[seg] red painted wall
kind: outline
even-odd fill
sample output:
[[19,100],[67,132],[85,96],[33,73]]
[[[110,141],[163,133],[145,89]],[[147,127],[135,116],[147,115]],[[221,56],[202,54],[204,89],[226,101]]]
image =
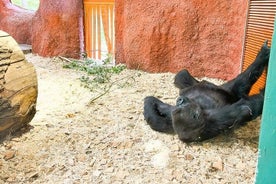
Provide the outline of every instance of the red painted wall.
[[83,52],[84,45],[83,32],[83,4],[82,0],[40,0],[40,4],[39,9],[35,12],[23,9],[11,4],[9,0],[0,0],[0,29],[9,33],[19,43],[23,43],[32,44],[33,52],[43,56],[55,56],[60,55],[70,57],[79,58],[81,52]]
[[184,68],[188,69],[192,75],[200,77],[205,76],[226,79],[230,79],[237,75],[240,71],[241,60],[246,19],[247,1],[241,0],[181,0],[183,1],[175,0],[166,1],[154,0],[149,1],[139,0],[122,0],[116,2],[116,62],[121,63],[126,63],[128,67],[153,72],[176,72]]

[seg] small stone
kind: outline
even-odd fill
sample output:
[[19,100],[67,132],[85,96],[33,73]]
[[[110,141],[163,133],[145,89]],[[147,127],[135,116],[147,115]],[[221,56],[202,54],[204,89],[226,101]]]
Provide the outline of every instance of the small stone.
[[169,170],[171,169],[167,170],[166,170],[164,174],[164,178],[168,180],[168,181],[172,181],[175,177],[173,174],[173,170]]
[[93,172],[93,176],[98,177],[102,174],[102,172],[98,170],[94,171]]
[[107,161],[108,160],[101,160],[99,164],[100,165],[106,165]]
[[111,147],[116,148],[122,143],[120,142],[112,142],[111,145]]
[[75,164],[75,163],[74,159],[70,158],[68,159],[68,163],[70,166],[74,166]]
[[6,161],[11,159],[15,157],[15,151],[7,151],[4,155],[4,157],[3,157]]
[[185,154],[185,159],[188,160],[193,160],[194,158],[195,157],[191,154]]
[[7,182],[12,183],[16,182],[15,181],[15,176],[10,176],[12,177],[7,178]]
[[128,177],[129,173],[128,171],[119,171],[116,173],[116,177],[118,180],[122,180],[126,178],[127,175]]
[[173,177],[171,178],[178,180],[176,181],[181,181],[183,178],[183,173],[180,171],[175,170],[174,172],[173,170]]
[[76,115],[72,113],[69,113],[65,115],[65,118],[74,118]]
[[244,163],[243,162],[239,162],[236,166],[237,169],[241,170],[245,168],[246,167]]
[[22,140],[19,138],[15,137],[11,139],[13,140],[12,141],[16,142],[20,142]]
[[170,152],[171,151],[164,149],[166,150],[163,150],[160,152],[156,154],[151,158],[151,162],[154,167],[159,168],[163,168],[167,167],[168,163],[169,163],[170,155],[169,156]]
[[96,161],[96,160],[97,159],[93,158],[90,163],[89,166],[92,167],[93,167]]
[[12,145],[10,144],[6,144],[5,147],[7,150],[12,148]]
[[222,171],[223,169],[223,163],[222,159],[218,159],[217,161],[213,162],[211,166],[211,170],[216,171]]
[[105,170],[107,173],[113,173],[114,169],[113,167],[110,167]]
[[85,162],[87,158],[86,159],[86,155],[82,154],[80,154],[77,156],[77,160],[80,162]]
[[28,178],[36,179],[39,175],[38,172],[32,172],[28,174]]
[[179,151],[180,149],[178,145],[176,144],[174,144],[171,148],[172,151]]
[[133,142],[129,141],[130,142],[126,142],[124,146],[125,149],[130,148],[133,146]]

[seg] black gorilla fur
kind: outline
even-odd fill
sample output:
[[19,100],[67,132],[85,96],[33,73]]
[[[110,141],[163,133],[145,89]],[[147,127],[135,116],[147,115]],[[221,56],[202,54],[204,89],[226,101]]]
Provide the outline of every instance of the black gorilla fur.
[[248,94],[252,86],[257,80],[268,65],[270,50],[266,41],[257,55],[255,61],[243,72],[234,79],[222,85],[218,86],[209,82],[205,81],[200,82],[191,76],[187,70],[180,71],[175,77],[174,84],[180,90],[178,99],[175,106],[167,104],[152,96],[149,96],[144,99],[144,115],[145,119],[152,129],[160,132],[171,133],[175,132],[183,142],[197,142],[212,138],[221,133],[239,126],[258,117],[262,112],[264,97],[264,89],[261,90],[259,94],[249,96]]

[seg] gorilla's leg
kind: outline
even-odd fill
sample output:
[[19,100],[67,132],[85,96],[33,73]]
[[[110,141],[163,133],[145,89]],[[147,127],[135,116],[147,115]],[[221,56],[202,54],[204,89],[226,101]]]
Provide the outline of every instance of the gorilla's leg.
[[233,93],[233,95],[237,97],[238,99],[248,94],[252,86],[257,80],[261,75],[264,70],[268,64],[270,52],[270,48],[268,46],[266,41],[261,48],[261,49],[257,55],[255,60],[245,71],[240,74],[234,79],[222,85],[222,88]]
[[172,125],[171,111],[173,107],[174,106],[164,103],[158,99],[152,96],[149,96],[144,99],[144,115],[145,119],[152,129],[156,130],[156,131],[168,133],[173,133],[174,131]]
[[198,81],[192,76],[190,74],[186,69],[183,70],[177,73],[174,79],[174,83],[176,87],[180,89],[180,90],[185,88],[188,87],[192,86],[198,83]]
[[241,99],[235,103],[231,105],[226,106],[222,108],[209,110],[205,112],[208,114],[207,120],[208,119],[206,122],[208,122],[205,126],[204,130],[201,135],[201,139],[203,140],[208,139],[214,137],[220,133],[234,128],[243,125],[247,122],[252,120],[256,118],[260,115],[262,114],[263,105],[264,101],[264,90],[261,90],[260,94],[253,95],[246,98]]

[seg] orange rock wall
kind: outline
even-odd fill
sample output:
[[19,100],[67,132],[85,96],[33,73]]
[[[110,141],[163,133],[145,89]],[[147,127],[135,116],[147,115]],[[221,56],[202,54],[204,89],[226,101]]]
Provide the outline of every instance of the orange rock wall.
[[[116,53],[115,58],[118,63],[126,63],[128,67],[153,72],[176,72],[186,67],[194,76],[203,77],[201,76],[215,77],[226,79],[230,79],[240,72],[240,68],[247,7],[247,1],[241,0],[222,0],[218,1],[214,0],[174,0],[166,1],[154,0],[150,1],[136,0],[129,1],[125,0],[115,1],[116,19]],[[52,56],[61,55],[69,57],[78,57],[83,50],[84,46],[83,31],[83,4],[82,0],[40,0],[40,8],[35,12],[25,10],[12,5],[9,0],[0,0],[0,28],[13,36],[18,43],[25,43],[32,44],[33,52],[43,56]]]
[[84,45],[83,32],[83,4],[82,0],[40,0],[40,6],[33,19],[32,36],[32,44],[33,52],[43,56],[51,56],[62,55],[67,57],[71,57],[78,58],[83,50]]
[[115,57],[117,63],[126,63],[128,67],[153,72],[176,72],[184,68],[188,69],[192,75],[199,77],[205,76],[226,79],[230,79],[237,75],[240,71],[247,8],[247,1],[241,0],[180,0],[173,0],[167,1],[153,0],[149,1],[139,0],[122,0],[116,2],[116,53]]
[[11,4],[9,0],[0,0],[0,30],[2,30],[8,33],[19,43],[31,44],[32,42],[31,38],[32,36],[31,32],[32,18],[33,17],[35,13],[32,11],[21,8],[18,7]]
[[0,14],[0,29],[9,33],[19,43],[26,43],[32,45],[33,52],[43,56],[55,56],[60,55],[70,57],[79,58],[81,52],[83,52],[84,45],[83,32],[83,4],[82,0],[40,0],[40,4],[39,9],[35,12],[23,9],[11,4],[9,0],[0,0],[0,5],[1,9]]

